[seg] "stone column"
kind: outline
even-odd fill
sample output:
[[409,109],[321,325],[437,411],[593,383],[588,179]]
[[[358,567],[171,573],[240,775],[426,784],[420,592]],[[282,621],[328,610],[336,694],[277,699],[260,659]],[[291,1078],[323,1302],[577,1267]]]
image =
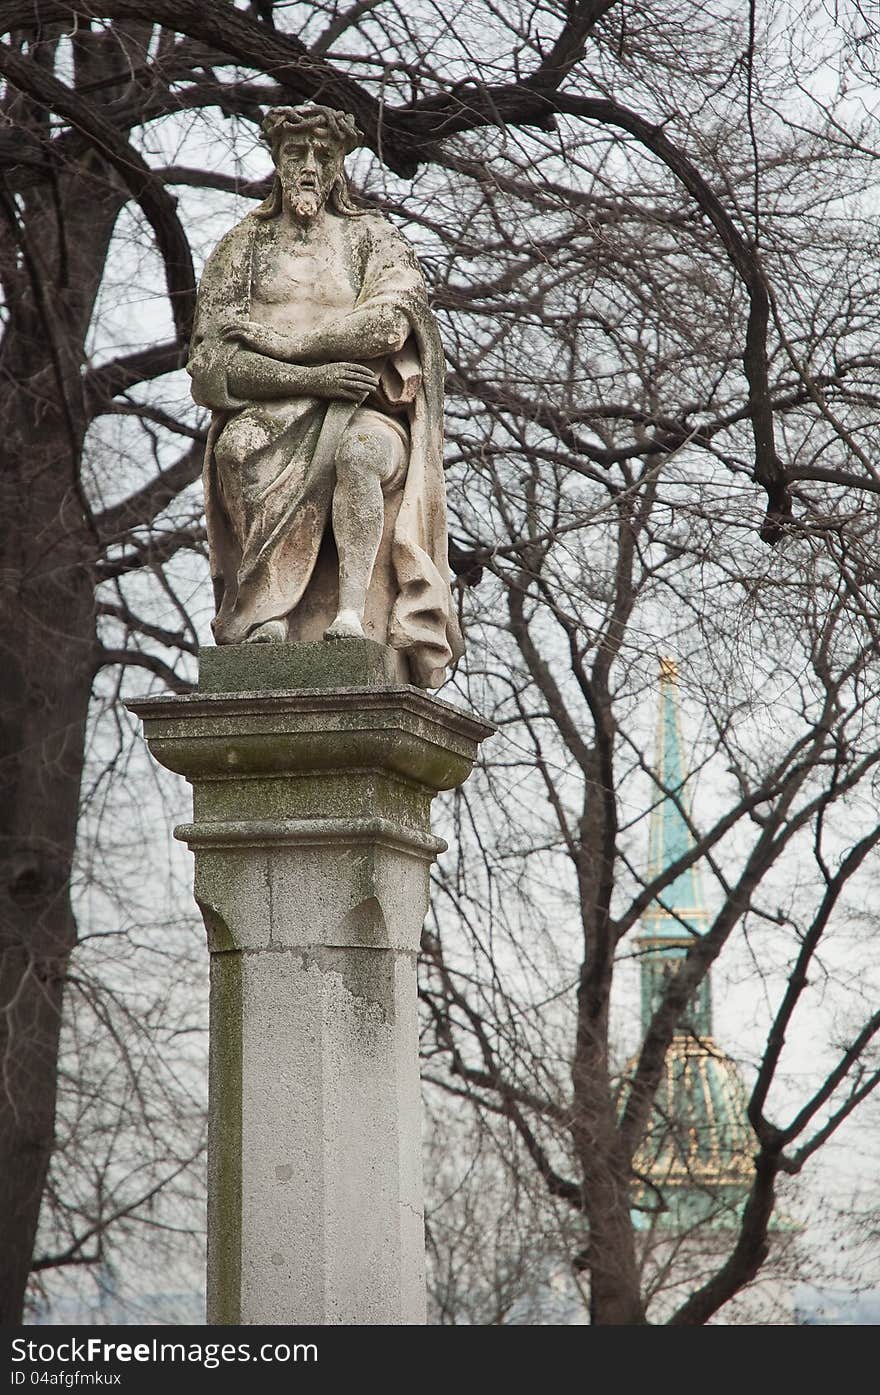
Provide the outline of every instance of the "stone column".
[[205,922],[211,961],[211,1024],[208,1235],[208,1322],[237,1324],[396,1324],[425,1322],[420,1116],[415,968],[432,860],[446,845],[429,831],[432,796],[465,781],[489,725],[398,680],[394,652],[367,640],[332,643],[232,646],[202,651],[198,693],[132,702],[155,759],[193,784],[194,821],[174,831],[195,853],[195,896]]

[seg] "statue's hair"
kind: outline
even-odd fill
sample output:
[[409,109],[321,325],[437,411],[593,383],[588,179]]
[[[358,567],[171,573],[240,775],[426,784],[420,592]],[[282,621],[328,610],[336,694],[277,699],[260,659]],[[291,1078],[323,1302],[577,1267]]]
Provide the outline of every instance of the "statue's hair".
[[[269,145],[276,168],[279,148],[288,135],[303,131],[324,134],[330,144],[338,146],[345,156],[363,143],[363,136],[350,114],[324,106],[309,103],[294,107],[277,107],[269,110],[262,121],[262,138]],[[327,201],[334,211],[344,216],[362,216],[366,210],[360,209],[353,203],[346,173],[342,170],[330,189]],[[282,207],[282,188],[280,178],[276,173],[270,193],[254,212],[256,217],[265,220],[278,216]]]

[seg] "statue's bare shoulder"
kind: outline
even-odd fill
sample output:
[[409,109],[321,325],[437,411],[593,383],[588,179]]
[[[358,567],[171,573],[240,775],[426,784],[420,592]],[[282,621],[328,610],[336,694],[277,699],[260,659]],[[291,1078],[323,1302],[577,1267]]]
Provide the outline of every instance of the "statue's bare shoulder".
[[377,248],[386,247],[399,259],[416,269],[420,269],[416,255],[410,243],[387,216],[377,211],[369,211],[358,222],[364,232],[375,244]]

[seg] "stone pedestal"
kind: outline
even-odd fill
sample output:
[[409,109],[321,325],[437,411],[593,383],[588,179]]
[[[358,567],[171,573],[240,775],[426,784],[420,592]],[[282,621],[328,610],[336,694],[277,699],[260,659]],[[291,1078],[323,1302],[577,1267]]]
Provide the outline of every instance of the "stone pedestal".
[[490,726],[410,686],[395,686],[396,655],[369,640],[299,645],[233,646],[203,651],[198,694],[133,702],[154,757],[194,785],[194,821],[174,831],[195,852],[195,895],[206,925],[211,961],[208,1320],[213,1323],[308,1324],[392,1324],[425,1322],[415,961],[428,899],[429,863],[446,846],[429,832],[432,796],[462,783]]

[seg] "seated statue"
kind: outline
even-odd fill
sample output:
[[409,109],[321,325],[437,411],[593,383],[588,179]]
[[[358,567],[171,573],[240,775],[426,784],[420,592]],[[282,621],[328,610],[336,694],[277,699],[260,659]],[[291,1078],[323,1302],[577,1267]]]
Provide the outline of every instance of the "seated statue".
[[271,109],[262,126],[277,171],[270,196],[220,241],[202,275],[189,366],[195,402],[213,409],[204,469],[207,528],[217,611],[213,626],[217,644],[369,637],[398,651],[401,678],[423,687],[438,687],[463,649],[450,591],[442,452],[443,353],[421,273],[410,247],[383,216],[353,206],[342,161],[362,140],[351,117],[324,106]]

